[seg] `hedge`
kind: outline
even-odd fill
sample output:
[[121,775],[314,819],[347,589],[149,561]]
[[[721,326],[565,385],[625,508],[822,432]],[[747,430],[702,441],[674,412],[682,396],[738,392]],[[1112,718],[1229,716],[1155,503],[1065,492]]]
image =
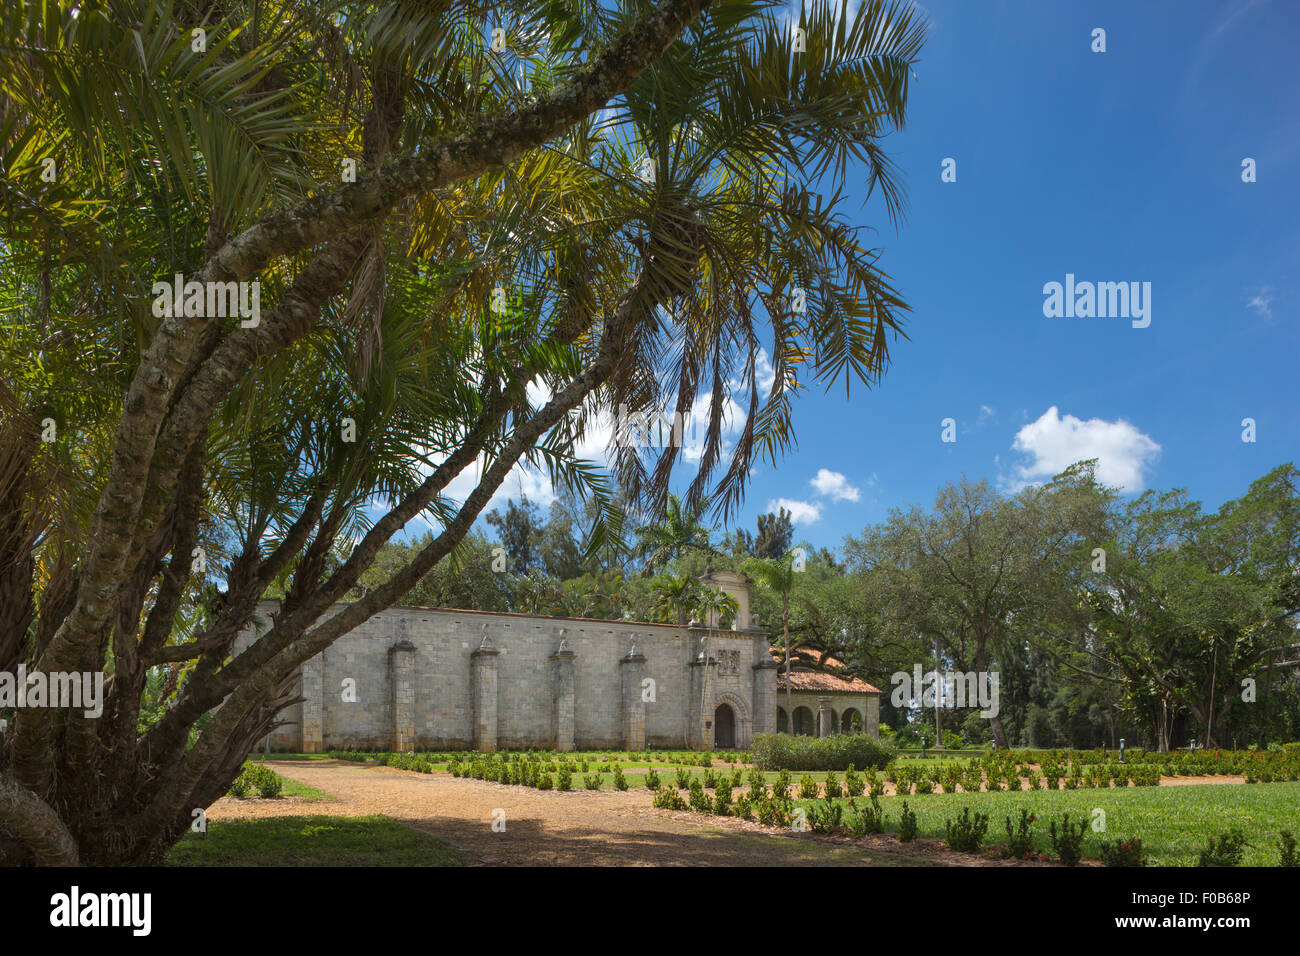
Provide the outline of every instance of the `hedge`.
[[754,765],[763,770],[837,771],[846,769],[851,765],[856,769],[883,768],[897,755],[896,745],[862,734],[834,734],[823,737],[797,736],[786,734],[755,734],[752,751]]

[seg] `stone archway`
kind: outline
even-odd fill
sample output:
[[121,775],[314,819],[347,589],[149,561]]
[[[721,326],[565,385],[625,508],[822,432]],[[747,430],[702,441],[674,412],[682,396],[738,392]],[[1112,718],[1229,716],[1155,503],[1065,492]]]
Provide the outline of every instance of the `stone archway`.
[[851,733],[859,733],[863,732],[863,724],[861,712],[856,709],[851,707],[844,710],[841,717],[841,732],[846,734]]
[[720,703],[714,711],[714,749],[723,750],[729,750],[736,748],[736,722],[735,713],[728,703]]
[[777,708],[777,733],[789,733],[790,731],[788,718],[785,709],[779,705]]
[[[719,740],[717,709],[724,705],[730,708],[733,719],[734,733],[734,742],[725,749],[744,749],[752,746],[752,719],[746,702],[736,694],[729,692],[717,693],[714,700],[715,709],[713,741]],[[723,745],[714,743],[719,747]]]
[[815,732],[815,725],[813,713],[807,706],[798,706],[794,709],[792,732],[796,735],[812,736]]

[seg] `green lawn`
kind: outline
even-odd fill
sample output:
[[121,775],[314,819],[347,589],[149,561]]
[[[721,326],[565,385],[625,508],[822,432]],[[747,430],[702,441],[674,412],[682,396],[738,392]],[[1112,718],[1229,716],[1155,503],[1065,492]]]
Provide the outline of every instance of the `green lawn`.
[[382,816],[350,818],[317,815],[219,821],[209,822],[207,834],[190,833],[167,854],[167,864],[175,866],[463,866],[467,863],[463,853],[431,836]]
[[282,777],[284,788],[281,796],[290,797],[296,797],[311,802],[325,802],[334,799],[319,789],[287,777]]
[[[1009,815],[1015,823],[1022,807],[1039,817],[1035,825],[1036,847],[1051,855],[1048,822],[1070,812],[1071,820],[1090,819],[1094,807],[1105,810],[1105,833],[1086,832],[1083,844],[1084,857],[1097,858],[1099,840],[1139,837],[1152,865],[1195,866],[1198,854],[1212,836],[1238,826],[1249,841],[1242,864],[1252,866],[1277,866],[1279,830],[1289,829],[1300,837],[1300,783],[1202,785],[1098,790],[995,792],[918,795],[880,798],[890,832],[897,832],[903,800],[917,816],[920,836],[944,838],[946,819],[954,818],[965,808],[989,814],[989,844],[1005,842],[1004,819]],[[796,801],[806,807],[813,801]]]

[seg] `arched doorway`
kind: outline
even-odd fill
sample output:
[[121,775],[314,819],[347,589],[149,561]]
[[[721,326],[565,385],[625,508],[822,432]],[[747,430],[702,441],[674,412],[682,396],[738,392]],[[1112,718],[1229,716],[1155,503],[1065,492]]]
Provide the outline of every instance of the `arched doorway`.
[[805,735],[810,736],[814,734],[814,719],[811,711],[808,707],[800,706],[795,708],[793,716],[793,733],[797,735]]
[[715,709],[714,720],[715,739],[714,743],[715,749],[731,749],[736,746],[735,725],[735,713],[728,704],[722,703]]
[[788,717],[783,707],[778,706],[777,711],[777,733],[789,733],[789,728]]
[[862,732],[862,718],[860,714],[856,709],[851,708],[845,710],[842,715],[841,722],[841,732],[846,734],[851,733],[858,733]]

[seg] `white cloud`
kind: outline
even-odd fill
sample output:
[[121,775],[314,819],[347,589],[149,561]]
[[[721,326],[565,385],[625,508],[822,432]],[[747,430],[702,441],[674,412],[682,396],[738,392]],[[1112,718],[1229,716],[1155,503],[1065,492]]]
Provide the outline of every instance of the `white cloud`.
[[843,474],[822,467],[810,482],[814,489],[821,495],[836,501],[846,500],[856,502],[860,497],[859,489],[851,485]]
[[1272,320],[1271,304],[1276,299],[1271,287],[1265,286],[1258,289],[1247,302],[1247,307],[1255,310],[1259,315],[1267,320]]
[[768,500],[767,511],[775,513],[782,508],[789,512],[794,524],[810,524],[819,521],[821,517],[821,507],[817,504],[804,501],[784,498]]
[[770,391],[775,381],[775,370],[771,363],[769,355],[766,350],[760,348],[755,360],[755,378],[757,382],[757,388],[760,396],[760,400],[764,400]]
[[1144,472],[1161,453],[1161,446],[1124,419],[1110,422],[1095,418],[1085,421],[1068,414],[1062,417],[1053,405],[1039,419],[1021,427],[1012,448],[1030,456],[1031,460],[1017,468],[1020,478],[1019,487],[1054,476],[1076,461],[1098,458],[1097,477],[1100,482],[1134,492],[1142,491],[1145,483]]

